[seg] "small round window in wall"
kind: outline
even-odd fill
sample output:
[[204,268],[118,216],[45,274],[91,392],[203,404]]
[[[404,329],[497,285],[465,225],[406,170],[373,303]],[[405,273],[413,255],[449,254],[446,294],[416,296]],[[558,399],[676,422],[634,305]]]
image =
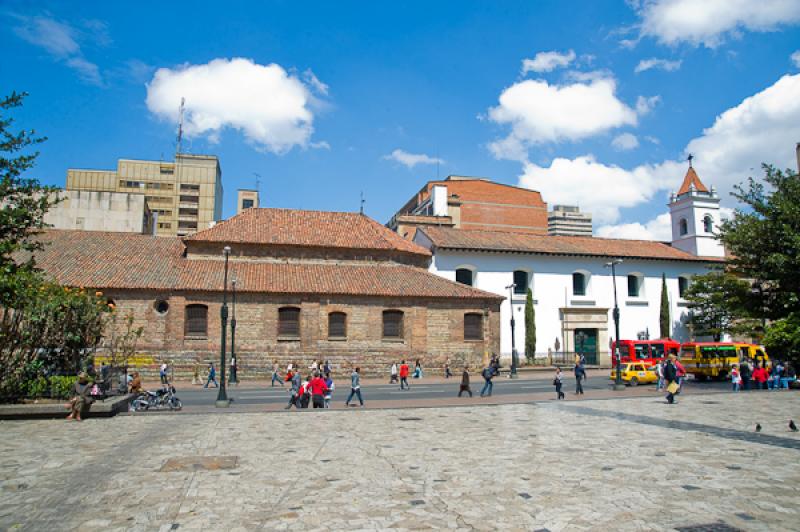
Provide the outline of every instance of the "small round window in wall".
[[163,315],[167,313],[169,309],[169,304],[164,300],[157,300],[154,305],[154,309],[158,314]]

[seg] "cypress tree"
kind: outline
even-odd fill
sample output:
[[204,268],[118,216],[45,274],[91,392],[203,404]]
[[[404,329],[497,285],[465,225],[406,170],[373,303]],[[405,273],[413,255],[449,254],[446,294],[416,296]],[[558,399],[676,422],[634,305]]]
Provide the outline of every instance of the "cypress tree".
[[666,338],[671,337],[671,332],[669,312],[669,302],[665,277],[665,273],[662,273],[662,285],[660,307],[660,315],[659,319],[660,327],[660,338]]
[[536,349],[536,337],[535,314],[534,304],[533,303],[532,291],[529,287],[527,291],[525,310],[525,355],[527,360],[532,363],[535,357]]

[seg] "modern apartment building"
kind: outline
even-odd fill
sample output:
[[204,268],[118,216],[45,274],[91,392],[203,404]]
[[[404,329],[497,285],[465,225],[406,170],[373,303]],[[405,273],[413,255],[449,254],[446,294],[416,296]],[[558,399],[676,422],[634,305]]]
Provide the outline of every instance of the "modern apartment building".
[[223,190],[221,182],[221,169],[217,157],[210,155],[177,154],[173,162],[119,159],[116,170],[67,169],[66,190],[80,190],[137,193],[144,194],[147,206],[154,216],[155,231],[158,236],[184,236],[209,227],[210,223],[221,220]]
[[559,205],[555,205],[552,211],[548,213],[548,234],[555,236],[592,236],[592,218],[591,214],[585,213],[581,213],[579,207],[575,206]]

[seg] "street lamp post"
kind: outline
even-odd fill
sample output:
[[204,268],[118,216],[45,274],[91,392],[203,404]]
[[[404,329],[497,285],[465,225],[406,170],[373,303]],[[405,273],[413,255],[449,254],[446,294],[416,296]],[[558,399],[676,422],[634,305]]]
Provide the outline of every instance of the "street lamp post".
[[229,383],[238,383],[238,362],[236,358],[235,346],[236,320],[236,293],[237,279],[234,277],[231,282],[232,286],[232,308],[231,331],[231,356],[232,368],[230,372]]
[[614,355],[616,364],[616,368],[614,390],[624,390],[625,388],[621,376],[620,338],[620,328],[619,326],[620,314],[617,301],[617,294],[615,272],[615,266],[621,263],[623,259],[615,259],[605,265],[607,267],[611,267],[612,273],[612,279],[614,294],[614,302],[613,317],[615,325],[615,344]]
[[224,262],[223,302],[220,312],[221,322],[221,337],[220,360],[220,385],[216,402],[216,407],[221,408],[225,408],[229,407],[230,403],[227,397],[226,390],[225,365],[226,359],[226,336],[228,315],[227,298],[227,289],[228,261],[231,249],[228,245],[223,248]]
[[517,285],[513,283],[506,287],[509,291],[510,296],[509,298],[509,302],[511,318],[510,322],[511,328],[512,359],[510,374],[510,378],[517,378],[517,372],[518,356],[515,344],[515,324],[513,302],[513,290]]

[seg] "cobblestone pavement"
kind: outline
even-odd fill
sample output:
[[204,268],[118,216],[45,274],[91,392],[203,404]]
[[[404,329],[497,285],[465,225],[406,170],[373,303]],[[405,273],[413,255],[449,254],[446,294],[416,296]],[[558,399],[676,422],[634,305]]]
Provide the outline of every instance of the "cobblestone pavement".
[[703,530],[800,530],[800,437],[787,428],[790,417],[800,423],[800,395],[794,392],[688,395],[672,407],[655,397],[572,402],[391,410],[315,411],[280,413],[207,414],[180,416],[128,416],[75,423],[60,421],[0,422],[0,530],[329,530],[446,528],[488,530],[698,530],[697,525],[714,525]]

